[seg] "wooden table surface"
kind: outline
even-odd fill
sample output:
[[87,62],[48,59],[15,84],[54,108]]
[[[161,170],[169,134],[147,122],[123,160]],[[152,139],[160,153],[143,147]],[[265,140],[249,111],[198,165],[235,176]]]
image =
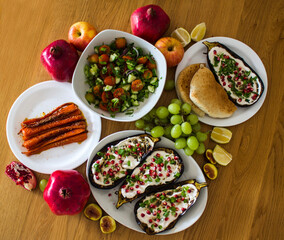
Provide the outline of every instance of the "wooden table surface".
[[[230,1],[226,0],[214,1],[207,0],[197,1],[179,1],[175,0],[159,1],[104,0],[98,1],[49,0],[15,1],[0,0],[1,5],[0,66],[1,96],[0,101],[3,117],[1,122],[0,183],[0,239],[136,239],[140,238],[149,239],[284,239],[284,206],[283,202],[284,190],[283,144],[284,132],[284,102],[283,98],[284,86],[283,70],[284,2],[280,0],[248,0]],[[234,134],[230,143],[223,147],[234,155],[232,162],[226,167],[218,167],[220,176],[214,181],[208,180],[208,201],[204,213],[194,225],[184,231],[169,236],[148,236],[129,229],[118,222],[116,232],[106,235],[101,233],[98,222],[87,220],[83,213],[73,216],[57,216],[51,213],[39,189],[29,192],[14,184],[5,174],[5,166],[16,159],[9,147],[6,136],[6,120],[12,104],[23,91],[36,84],[51,79],[40,62],[41,50],[56,39],[67,39],[67,34],[70,26],[77,21],[88,21],[99,31],[106,29],[114,29],[131,32],[130,15],[137,8],[150,3],[159,4],[168,14],[171,19],[170,27],[165,35],[169,36],[172,31],[178,27],[183,27],[189,31],[200,22],[205,22],[207,26],[206,37],[223,36],[238,39],[254,49],[264,63],[268,77],[268,92],[263,106],[255,116],[243,123],[229,128]],[[102,131],[101,138],[118,131],[135,128],[134,122],[118,123],[102,119]],[[176,97],[175,90],[163,93],[158,105],[169,103],[171,99]],[[193,155],[200,167],[205,163],[204,156]],[[174,79],[175,67],[168,70],[167,79]],[[85,175],[86,162],[76,169]],[[50,177],[45,174],[35,173],[38,180]],[[214,145],[213,141],[207,141],[206,146],[211,149]],[[202,124],[203,131],[212,129],[213,127]],[[95,202],[94,198],[90,197],[89,202]]]

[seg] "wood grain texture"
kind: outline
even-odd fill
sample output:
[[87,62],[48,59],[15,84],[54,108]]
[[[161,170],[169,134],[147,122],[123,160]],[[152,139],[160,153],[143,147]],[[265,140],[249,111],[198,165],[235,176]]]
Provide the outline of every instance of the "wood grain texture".
[[[30,1],[16,0],[12,1],[0,0],[0,74],[1,94],[0,103],[3,116],[0,127],[1,134],[0,169],[0,239],[107,239],[111,240],[126,239],[195,239],[284,239],[284,207],[283,203],[284,185],[283,147],[284,143],[284,96],[283,59],[284,49],[284,2],[280,0],[242,0],[238,1],[228,0],[211,1],[177,0],[154,1],[108,0],[79,1],[71,0],[36,0]],[[233,154],[233,161],[226,167],[218,167],[219,175],[215,181],[209,181],[207,206],[204,213],[196,223],[185,231],[173,235],[163,236],[148,236],[131,230],[118,223],[115,233],[107,235],[101,233],[98,222],[88,221],[82,213],[74,216],[56,216],[51,213],[38,188],[34,192],[29,192],[17,186],[4,174],[5,166],[16,159],[10,149],[7,141],[5,125],[9,110],[13,103],[22,92],[33,85],[51,79],[40,62],[40,52],[51,42],[58,39],[67,39],[67,34],[70,26],[77,21],[87,21],[94,25],[98,31],[106,29],[114,29],[130,32],[130,15],[137,8],[150,3],[158,4],[167,12],[171,19],[171,25],[165,35],[169,35],[176,27],[183,27],[189,31],[200,22],[205,22],[207,26],[206,37],[223,36],[235,38],[250,46],[260,57],[265,65],[268,77],[268,90],[267,97],[262,107],[256,115],[244,123],[229,128],[233,133],[232,141],[223,147]],[[134,122],[118,123],[102,119],[102,138],[114,132],[135,128]],[[163,93],[158,105],[166,105],[176,96],[175,91]],[[193,155],[200,167],[205,163],[203,156]],[[174,79],[175,67],[168,70],[167,79]],[[76,169],[85,176],[85,163]],[[48,178],[48,175],[36,173],[37,179]],[[205,143],[208,148],[213,148],[215,144],[209,140]],[[202,130],[209,130],[213,127],[202,124]],[[90,197],[89,202],[95,202],[94,198]],[[186,49],[194,44],[190,43]]]

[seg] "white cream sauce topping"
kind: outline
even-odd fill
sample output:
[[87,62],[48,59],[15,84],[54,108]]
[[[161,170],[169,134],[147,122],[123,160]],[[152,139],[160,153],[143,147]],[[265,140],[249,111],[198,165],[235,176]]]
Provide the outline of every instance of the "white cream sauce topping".
[[142,205],[137,209],[137,217],[140,221],[140,222],[145,224],[155,232],[160,232],[164,230],[168,227],[170,223],[176,220],[180,214],[187,210],[190,206],[194,204],[199,194],[199,192],[195,185],[190,183],[180,186],[175,189],[165,191],[156,193],[146,197],[143,201]]
[[144,163],[141,167],[135,169],[131,175],[127,179],[127,184],[123,185],[121,189],[121,193],[124,198],[128,198],[130,199],[134,197],[138,194],[143,194],[148,186],[155,186],[163,184],[172,181],[176,178],[180,176],[181,166],[179,163],[179,158],[172,153],[167,153],[166,151],[158,150],[154,150],[147,158]]
[[[211,49],[208,54],[209,59],[213,67],[219,78],[219,82],[231,97],[231,98],[236,99],[238,104],[245,105],[249,105],[258,100],[260,96],[261,90],[262,92],[262,87],[256,74],[252,72],[250,68],[249,68],[239,59],[233,57],[226,49],[216,46]],[[235,63],[235,70],[230,72],[230,74],[226,74],[222,76],[218,75],[221,73],[222,66],[222,62],[226,61],[226,58],[234,59]],[[243,94],[241,95],[236,95],[237,91]],[[231,88],[234,86],[235,90]],[[225,58],[222,56],[226,56]],[[216,59],[220,61],[216,61]],[[253,80],[251,79],[256,78]]]
[[93,163],[92,168],[93,178],[94,182],[100,185],[108,186],[113,184],[113,182],[120,178],[125,177],[127,169],[134,169],[140,162],[144,153],[150,149],[154,147],[154,143],[148,136],[142,137],[137,137],[132,137],[121,141],[114,146],[109,147],[106,153],[99,159]]

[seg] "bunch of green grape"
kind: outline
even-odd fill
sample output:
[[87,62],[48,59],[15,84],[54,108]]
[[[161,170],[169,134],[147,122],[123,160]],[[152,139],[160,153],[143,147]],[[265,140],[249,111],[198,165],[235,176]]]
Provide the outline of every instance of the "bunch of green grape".
[[184,149],[185,155],[191,156],[195,152],[202,155],[205,151],[205,147],[204,143],[207,139],[207,133],[202,132],[198,117],[196,114],[191,113],[191,106],[187,103],[183,103],[178,99],[172,99],[171,103],[167,106],[161,106],[157,108],[153,108],[149,113],[142,118],[136,121],[135,125],[138,129],[142,129],[148,132],[151,132],[152,137],[159,137],[163,136],[168,138],[174,141],[176,149]]

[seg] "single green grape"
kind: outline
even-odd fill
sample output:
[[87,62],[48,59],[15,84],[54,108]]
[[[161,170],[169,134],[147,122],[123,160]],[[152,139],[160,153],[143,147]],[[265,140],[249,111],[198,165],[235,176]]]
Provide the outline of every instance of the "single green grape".
[[187,146],[187,142],[185,138],[177,138],[175,141],[175,148],[178,149],[182,149],[186,147]]
[[201,130],[201,126],[200,123],[195,123],[197,124],[192,125],[192,128],[195,133]]
[[170,121],[173,125],[177,124],[181,124],[182,122],[182,116],[180,115],[172,115],[170,119]]
[[174,138],[178,138],[180,137],[182,133],[181,126],[178,124],[176,124],[172,127],[171,132],[171,136]]
[[142,121],[143,120],[148,122],[151,121],[151,117],[150,117],[149,113],[142,117]]
[[150,132],[153,127],[154,129],[155,125],[152,123],[146,123],[144,129],[145,131]]
[[155,126],[156,125],[160,125],[160,119],[159,118],[155,118],[154,121]]
[[172,98],[171,103],[175,103],[181,106],[182,105],[182,101],[178,99],[173,99]]
[[181,124],[181,128],[183,133],[188,135],[191,134],[192,130],[191,124],[188,122],[184,122]]
[[156,108],[153,108],[148,114],[150,118],[150,121],[156,117]]
[[164,136],[169,137],[167,138],[171,138],[171,130],[173,126],[174,125],[169,125],[165,127],[164,130]]
[[186,115],[190,114],[191,110],[191,105],[187,103],[183,103],[181,106],[181,110],[182,114]]
[[168,109],[164,106],[161,106],[157,108],[156,113],[157,117],[161,119],[164,119],[168,117],[169,113]]
[[179,105],[176,103],[171,103],[168,107],[168,111],[172,114],[179,114],[180,112],[180,105]]
[[48,182],[46,179],[42,179],[39,183],[39,187],[42,193],[43,191],[44,193],[44,190]]
[[190,149],[187,145],[184,149],[184,151],[187,156],[191,156],[194,152],[194,150]]
[[188,147],[193,150],[195,150],[199,147],[199,143],[196,137],[194,136],[190,136],[189,138],[188,136],[187,143]]
[[205,133],[203,133],[199,131],[196,133],[196,136],[199,142],[203,142],[207,140],[207,134]]
[[196,153],[201,154],[203,154],[205,151],[205,147],[204,143],[201,142],[199,145],[200,146],[196,149]]
[[187,121],[190,122],[191,125],[194,125],[198,123],[198,116],[195,114],[191,114],[187,116]]
[[166,119],[160,119],[160,123],[164,124],[168,124],[170,122],[168,118],[164,118]]
[[145,121],[142,119],[140,119],[135,122],[135,126],[139,129],[144,129],[145,125]]
[[151,135],[154,137],[160,137],[164,135],[164,128],[161,126],[155,126],[151,131]]
[[165,84],[164,90],[165,88],[166,91],[170,91],[174,89],[175,87],[175,81],[173,80],[167,80]]

